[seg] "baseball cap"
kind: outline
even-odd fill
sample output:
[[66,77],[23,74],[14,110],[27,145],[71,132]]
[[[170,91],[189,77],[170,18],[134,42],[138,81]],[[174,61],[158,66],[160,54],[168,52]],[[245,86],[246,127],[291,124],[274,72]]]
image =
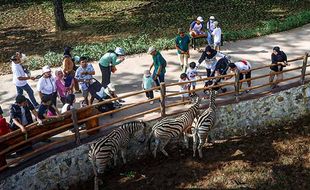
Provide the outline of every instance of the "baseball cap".
[[125,50],[124,49],[120,47],[116,47],[115,52],[117,55],[121,55],[121,56],[125,55]]
[[203,22],[204,21],[202,17],[200,16],[198,16],[197,19],[198,21]]
[[211,17],[208,19],[213,20],[216,18],[214,16],[209,16]]

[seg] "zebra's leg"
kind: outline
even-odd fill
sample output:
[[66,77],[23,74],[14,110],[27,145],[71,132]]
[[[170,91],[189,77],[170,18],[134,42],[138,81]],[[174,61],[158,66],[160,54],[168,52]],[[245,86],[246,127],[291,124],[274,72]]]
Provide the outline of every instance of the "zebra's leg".
[[193,157],[197,156],[196,155],[197,143],[198,137],[196,133],[194,133],[193,136]]
[[124,164],[126,164],[126,157],[125,159],[126,153],[126,149],[124,148],[122,149],[121,150],[121,156]]
[[184,144],[187,150],[189,147],[189,143],[188,140],[189,142],[188,138],[189,139],[186,133],[187,132],[183,132]]
[[116,152],[113,158],[114,158],[114,166],[118,165],[117,164],[117,154]]
[[169,156],[167,152],[166,152],[164,148],[165,148],[165,147],[168,143],[170,139],[166,139],[165,141],[161,143],[160,149],[163,154],[168,157]]
[[202,148],[205,143],[205,141],[206,139],[201,137],[200,135],[199,137],[199,144],[197,150],[198,148],[199,157],[202,158],[203,156],[202,152]]
[[160,141],[158,138],[155,138],[155,147],[153,151],[153,155],[155,159],[156,158],[156,154]]

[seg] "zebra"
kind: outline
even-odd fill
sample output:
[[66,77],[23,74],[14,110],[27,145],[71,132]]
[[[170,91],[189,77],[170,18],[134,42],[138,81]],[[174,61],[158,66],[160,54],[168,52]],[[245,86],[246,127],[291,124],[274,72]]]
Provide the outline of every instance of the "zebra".
[[127,148],[130,138],[133,138],[138,141],[142,143],[145,141],[145,132],[146,126],[144,122],[140,121],[133,121],[131,122],[125,123],[107,135],[102,138],[91,144],[88,156],[91,162],[93,170],[95,177],[95,189],[98,189],[98,175],[103,173],[106,166],[113,157],[114,159],[114,166],[116,166],[117,154],[120,149],[122,159],[124,164],[127,162],[125,157]]
[[[149,149],[150,147],[150,141],[153,135],[155,138],[155,147],[152,153],[153,153],[154,158],[156,158],[156,153],[160,143],[160,149],[163,154],[168,157],[168,153],[164,149],[170,140],[171,139],[180,136],[182,133],[185,134],[185,131],[191,126],[194,119],[198,114],[200,110],[198,110],[200,102],[200,98],[198,96],[191,98],[194,99],[194,103],[188,110],[178,117],[176,118],[165,118],[155,124],[152,128],[152,130],[149,136],[147,141],[149,144]],[[187,137],[188,136],[184,135],[184,140],[187,147],[188,149],[188,142]]]
[[[208,136],[208,133],[212,128],[215,124],[216,120],[216,106],[215,101],[216,91],[212,90],[210,90],[210,98],[209,108],[204,111],[198,118],[192,131],[193,131],[193,157],[197,156],[196,155],[196,149],[198,149],[200,159],[201,158],[203,157],[202,152],[202,147],[205,143],[206,140]],[[199,144],[197,148],[197,145],[199,139]]]

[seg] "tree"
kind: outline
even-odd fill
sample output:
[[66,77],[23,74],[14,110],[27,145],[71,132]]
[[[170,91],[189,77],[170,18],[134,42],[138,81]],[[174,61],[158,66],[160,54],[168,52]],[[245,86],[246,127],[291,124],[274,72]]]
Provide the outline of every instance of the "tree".
[[64,15],[63,7],[63,3],[62,0],[53,0],[54,8],[54,12],[56,25],[56,29],[60,31],[67,29],[68,25]]

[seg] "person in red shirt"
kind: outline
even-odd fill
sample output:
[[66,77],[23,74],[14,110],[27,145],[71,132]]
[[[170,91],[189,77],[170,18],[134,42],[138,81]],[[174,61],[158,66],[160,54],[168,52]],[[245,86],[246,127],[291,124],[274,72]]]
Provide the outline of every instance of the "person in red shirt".
[[2,113],[3,115],[3,112],[1,106],[0,107],[0,136],[2,136],[10,132],[11,131],[9,127],[9,124],[5,121],[7,120],[3,117]]

